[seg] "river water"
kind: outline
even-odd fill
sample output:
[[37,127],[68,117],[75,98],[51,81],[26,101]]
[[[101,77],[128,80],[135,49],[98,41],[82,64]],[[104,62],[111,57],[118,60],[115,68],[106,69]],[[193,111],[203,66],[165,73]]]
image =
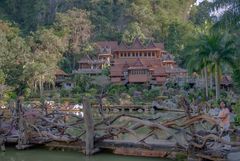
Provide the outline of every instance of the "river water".
[[46,149],[31,149],[22,151],[18,151],[12,148],[7,148],[6,152],[0,152],[0,161],[169,161],[171,160],[155,158],[139,157],[124,156],[111,154],[107,153],[96,154],[96,155],[89,157],[84,156],[82,153],[71,151],[50,151]]

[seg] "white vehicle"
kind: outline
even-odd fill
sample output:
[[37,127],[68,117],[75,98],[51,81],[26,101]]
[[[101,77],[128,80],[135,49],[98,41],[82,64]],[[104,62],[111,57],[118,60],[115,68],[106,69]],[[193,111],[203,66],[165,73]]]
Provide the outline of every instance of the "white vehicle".
[[2,105],[0,107],[2,109],[6,109],[6,106]]
[[73,109],[75,110],[79,109],[83,109],[83,105],[82,104],[78,105],[80,104],[75,104],[77,105],[74,105]]
[[79,116],[84,117],[84,113],[82,112],[74,112],[75,115]]

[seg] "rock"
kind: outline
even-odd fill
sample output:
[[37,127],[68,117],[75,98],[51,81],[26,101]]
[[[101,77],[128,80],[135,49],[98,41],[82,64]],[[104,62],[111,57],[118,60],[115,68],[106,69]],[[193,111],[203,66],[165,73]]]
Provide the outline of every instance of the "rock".
[[130,95],[126,93],[123,93],[119,96],[122,98],[119,99],[120,103],[120,105],[131,105],[132,104],[131,97]]
[[163,106],[168,108],[171,109],[177,109],[177,104],[172,101],[174,100],[168,100],[170,99],[166,100],[163,102]]
[[119,111],[119,109],[115,109],[117,108],[113,109],[113,111],[114,113],[118,113]]
[[135,98],[142,98],[142,92],[138,91],[134,91],[133,96]]
[[227,160],[230,161],[239,161],[240,159],[240,152],[231,152],[233,153],[229,153],[227,156]]
[[214,117],[218,116],[218,115],[220,111],[220,109],[218,108],[211,108],[208,112],[209,115],[212,116],[216,116]]

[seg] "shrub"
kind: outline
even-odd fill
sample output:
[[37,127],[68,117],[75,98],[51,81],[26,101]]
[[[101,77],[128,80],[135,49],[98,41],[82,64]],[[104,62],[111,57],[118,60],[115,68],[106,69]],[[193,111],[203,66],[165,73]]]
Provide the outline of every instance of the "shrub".
[[234,107],[234,112],[236,115],[235,119],[235,123],[238,125],[240,125],[240,100],[234,105],[233,109]]
[[117,94],[119,95],[119,94],[123,93],[127,93],[128,90],[127,89],[124,85],[110,85],[110,86],[107,91],[108,95],[113,96]]
[[71,93],[71,91],[70,90],[62,89],[60,91],[60,96],[63,97],[69,97]]

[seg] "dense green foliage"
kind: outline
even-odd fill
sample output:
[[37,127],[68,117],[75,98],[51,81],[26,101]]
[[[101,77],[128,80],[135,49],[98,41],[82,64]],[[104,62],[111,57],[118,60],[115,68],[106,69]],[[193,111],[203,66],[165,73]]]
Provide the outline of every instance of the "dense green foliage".
[[[231,37],[228,33],[224,33],[219,31],[210,31],[206,32],[202,32],[194,36],[191,43],[190,42],[186,48],[186,53],[188,53],[186,56],[186,61],[189,69],[198,72],[202,70],[204,71],[205,75],[205,83],[208,83],[208,75],[209,73],[216,76],[215,77],[216,97],[218,99],[220,95],[220,86],[221,76],[220,76],[223,70],[224,64],[227,64],[232,67],[235,67],[235,63],[237,51],[236,44],[231,38]],[[206,84],[206,96],[208,96],[208,84]]]
[[[200,5],[194,6],[195,0],[70,0],[66,1],[60,0],[20,0],[2,0],[0,3],[0,59],[0,84],[7,92],[9,96],[14,96],[13,91],[18,95],[26,95],[30,91],[42,95],[44,84],[52,85],[54,81],[54,73],[58,67],[69,73],[76,68],[76,62],[83,56],[87,54],[95,55],[94,42],[101,40],[112,40],[123,41],[130,44],[134,38],[139,37],[142,41],[152,39],[158,42],[164,42],[167,51],[175,55],[179,63],[193,71],[200,73],[207,66],[209,71],[214,71],[214,62],[218,62],[220,74],[226,71],[221,69],[225,68],[230,69],[237,84],[240,84],[240,70],[236,60],[240,60],[236,53],[222,57],[223,53],[228,53],[229,42],[233,41],[237,42],[239,38],[239,0],[222,0],[211,2],[203,1]],[[90,87],[90,78],[84,81],[82,76],[74,77],[77,84],[71,93],[64,91],[61,92],[62,95],[69,95],[73,94],[78,95],[82,92],[91,91],[96,94],[103,92],[98,90],[108,85],[93,83]],[[224,6],[230,6],[227,11],[220,17],[220,21],[211,14],[213,8],[217,9]],[[156,95],[156,90],[148,91],[144,91],[145,98],[151,99],[152,94]],[[231,69],[226,64],[226,58],[233,61]],[[109,69],[105,68],[102,75],[109,75]],[[206,24],[214,24],[211,28],[206,28]],[[132,86],[128,91],[129,92],[136,90]],[[233,32],[228,32],[227,26]],[[225,31],[228,35],[222,35]],[[215,51],[220,54],[212,54]],[[115,93],[111,90],[107,92]],[[217,34],[208,34],[212,32]],[[1,98],[4,95],[2,91]],[[199,34],[200,31],[205,33]],[[189,62],[187,66],[185,62]]]
[[[130,1],[122,0],[95,0],[87,1],[77,0],[63,1],[41,0],[36,1],[32,0],[16,1],[18,0],[4,0],[1,3],[0,14],[1,12],[4,18],[17,23],[21,29],[22,33],[27,34],[31,31],[36,31],[41,26],[52,25],[56,19],[60,25],[73,25],[71,22],[89,24],[87,21],[74,21],[77,17],[76,13],[77,8],[88,11],[90,20],[94,27],[92,38],[94,40],[114,40],[130,42],[137,36],[143,39],[150,38],[165,42],[167,49],[173,53],[177,54],[182,47],[183,42],[185,39],[186,34],[190,33],[193,27],[189,24],[188,19],[190,10],[195,1],[195,0],[141,0]],[[67,14],[57,14],[57,12],[62,12]],[[59,16],[63,19],[59,21]]]

